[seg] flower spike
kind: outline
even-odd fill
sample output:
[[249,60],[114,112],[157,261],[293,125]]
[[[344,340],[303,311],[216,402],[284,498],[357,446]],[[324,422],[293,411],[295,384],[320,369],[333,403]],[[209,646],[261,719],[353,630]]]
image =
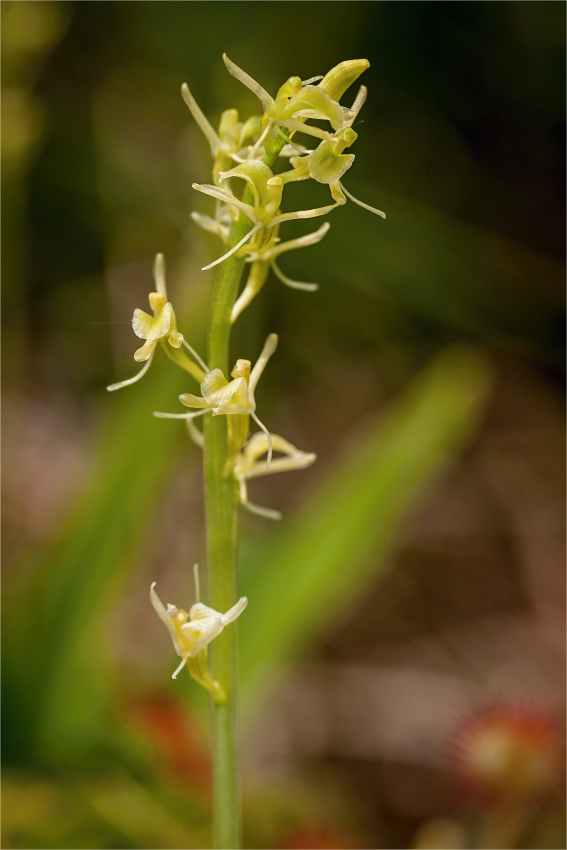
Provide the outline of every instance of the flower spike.
[[[219,236],[226,246],[223,254],[202,270],[211,269],[233,255],[244,257],[251,266],[248,278],[231,311],[232,324],[264,285],[271,270],[283,284],[297,290],[316,291],[318,284],[289,278],[276,262],[280,253],[320,241],[326,230],[321,228],[310,236],[279,244],[278,227],[286,222],[324,216],[349,200],[385,219],[385,213],[357,199],[343,186],[342,179],[356,158],[347,150],[358,137],[352,126],[366,100],[367,88],[360,86],[350,109],[339,102],[345,92],[370,65],[367,59],[346,60],[333,67],[325,76],[317,75],[305,80],[293,75],[281,86],[274,97],[224,54],[223,59],[230,73],[256,95],[262,104],[263,117],[254,116],[244,124],[239,123],[236,109],[223,112],[218,133],[214,131],[200,110],[187,86],[183,87],[183,96],[210,143],[215,162],[213,172],[214,184],[193,184],[193,188],[215,199],[217,203],[214,218],[193,212],[192,218],[200,227]],[[317,208],[281,213],[281,201],[285,183],[310,179],[329,186],[333,202]],[[243,212],[253,225],[238,242],[230,247],[230,226]],[[275,175],[263,158],[273,155],[289,158],[291,169]],[[245,202],[232,191],[231,183],[236,177],[247,183],[253,202]],[[320,140],[314,150],[298,144],[293,137],[298,132]],[[226,162],[232,161],[230,168],[220,168],[221,148]],[[326,127],[309,124],[311,120],[327,122]]]

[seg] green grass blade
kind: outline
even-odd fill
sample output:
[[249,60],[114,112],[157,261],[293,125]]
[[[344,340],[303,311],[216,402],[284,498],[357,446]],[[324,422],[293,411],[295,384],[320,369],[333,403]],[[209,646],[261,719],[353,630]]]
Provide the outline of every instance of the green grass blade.
[[424,488],[463,444],[474,429],[490,384],[490,368],[483,354],[470,347],[451,347],[439,353],[388,410],[370,425],[355,452],[344,458],[335,470],[321,482],[312,498],[275,538],[244,565],[241,586],[251,602],[239,625],[244,708],[249,712],[253,701],[278,667],[298,653],[307,642],[355,597],[381,566],[405,515]]
[[154,364],[144,382],[103,400],[108,413],[103,436],[96,454],[94,473],[61,536],[42,556],[39,571],[31,567],[32,581],[9,606],[3,622],[3,684],[5,721],[10,728],[6,757],[19,761],[37,745],[54,755],[70,756],[95,748],[106,729],[101,717],[108,708],[109,675],[107,670],[103,618],[121,577],[143,539],[144,527],[179,452],[188,446],[184,430],[151,416],[152,409],[174,409],[176,395],[194,382],[180,371],[168,368],[168,364]]

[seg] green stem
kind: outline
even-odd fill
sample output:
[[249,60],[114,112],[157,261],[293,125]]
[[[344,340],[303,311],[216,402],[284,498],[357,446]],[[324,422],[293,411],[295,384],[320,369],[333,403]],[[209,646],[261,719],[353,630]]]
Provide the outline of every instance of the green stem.
[[[213,829],[214,847],[229,850],[240,847],[240,805],[238,761],[237,714],[238,705],[236,624],[225,629],[210,645],[210,652],[213,678],[217,680],[226,695],[226,702],[218,703],[211,700],[214,775],[213,780]],[[213,417],[209,415],[204,418],[205,450],[205,483],[207,526],[207,547],[209,574],[209,598],[211,606],[221,612],[227,611],[236,602],[237,535],[235,487],[232,477],[227,478],[222,475],[227,458],[226,420],[223,416]]]
[[[226,694],[226,701],[222,703],[211,701],[213,750],[213,847],[229,850],[240,847],[240,801],[238,751],[238,691],[237,630],[234,624],[226,628],[210,645],[212,674]],[[227,417],[206,415],[204,419],[204,461],[209,589],[209,603],[216,611],[225,612],[237,601],[237,493],[233,477],[226,474],[228,452]],[[233,255],[220,265],[213,295],[209,320],[207,357],[210,370],[220,368],[225,376],[229,377],[229,355],[232,308],[236,299],[246,258]],[[252,226],[248,218],[242,213],[232,227],[227,245],[227,251],[241,240]],[[247,186],[242,198],[245,203],[253,203],[252,195]],[[263,161],[270,167],[279,154],[277,150]]]

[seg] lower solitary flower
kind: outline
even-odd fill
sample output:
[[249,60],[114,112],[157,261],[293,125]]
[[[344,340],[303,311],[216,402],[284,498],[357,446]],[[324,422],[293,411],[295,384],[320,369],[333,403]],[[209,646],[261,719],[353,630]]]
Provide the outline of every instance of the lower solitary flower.
[[[224,701],[225,697],[221,687],[209,674],[207,659],[207,645],[223,631],[224,627],[233,622],[240,615],[247,605],[248,599],[244,596],[224,614],[222,614],[198,601],[191,607],[189,613],[171,604],[164,606],[156,593],[154,581],[150,590],[150,599],[155,610],[168,629],[176,652],[183,659],[171,677],[175,679],[183,666],[187,665],[190,675],[209,691],[215,700],[220,702]],[[195,568],[196,583],[198,588],[197,572]]]

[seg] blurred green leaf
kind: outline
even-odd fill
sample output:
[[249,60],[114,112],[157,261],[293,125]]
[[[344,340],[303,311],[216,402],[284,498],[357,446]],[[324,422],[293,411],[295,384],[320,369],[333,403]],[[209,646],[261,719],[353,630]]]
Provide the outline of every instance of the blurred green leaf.
[[382,566],[403,518],[435,474],[440,472],[474,430],[490,385],[490,366],[481,351],[467,347],[452,347],[439,353],[384,414],[380,415],[356,441],[352,451],[326,476],[300,514],[245,562],[240,587],[252,601],[240,623],[240,660],[244,709],[248,717],[261,692],[285,662],[297,654],[313,636],[343,612]]
[[68,757],[97,747],[104,730],[100,717],[107,708],[108,673],[105,663],[103,620],[123,572],[142,541],[145,524],[180,450],[187,446],[182,429],[168,427],[151,415],[151,410],[166,409],[188,382],[186,374],[156,363],[143,383],[104,400],[106,409],[116,408],[108,417],[95,462],[93,475],[62,536],[47,552],[43,552],[39,571],[31,567],[32,583],[20,593],[6,612],[3,624],[3,647],[4,717],[11,730],[4,756],[20,762],[39,743],[47,752]]
[[208,812],[200,810],[191,799],[186,805],[188,820],[193,822],[191,831],[181,822],[175,816],[152,789],[145,787],[124,771],[119,771],[113,776],[103,776],[102,781],[86,783],[81,790],[85,798],[97,813],[136,847],[182,848],[198,848],[210,843],[209,831],[203,823],[208,821]]

